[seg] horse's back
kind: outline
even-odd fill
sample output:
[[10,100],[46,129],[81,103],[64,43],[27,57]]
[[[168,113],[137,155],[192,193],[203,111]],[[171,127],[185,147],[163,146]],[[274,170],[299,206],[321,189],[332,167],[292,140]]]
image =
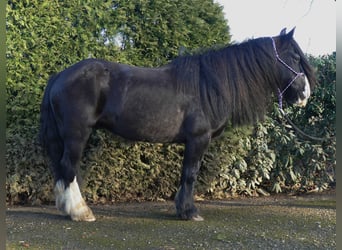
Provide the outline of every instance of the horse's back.
[[102,60],[94,59],[86,59],[74,64],[60,72],[55,78],[54,81],[57,81],[53,88],[51,93],[56,92],[57,93],[63,91],[69,92],[77,88],[88,88],[91,84],[96,85],[103,85],[108,84],[109,78],[109,72],[107,62]]

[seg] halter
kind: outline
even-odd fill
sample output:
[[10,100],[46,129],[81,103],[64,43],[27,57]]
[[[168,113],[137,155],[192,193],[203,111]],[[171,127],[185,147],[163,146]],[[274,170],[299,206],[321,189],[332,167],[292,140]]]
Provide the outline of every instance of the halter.
[[287,89],[291,86],[298,77],[304,76],[304,73],[300,72],[298,72],[295,70],[284,61],[281,59],[277,51],[276,45],[274,40],[272,36],[271,38],[275,54],[277,60],[282,64],[289,70],[293,73],[295,74],[295,76],[290,82],[282,91],[278,88],[278,101],[280,110],[283,112],[283,111],[282,105],[283,95]]
[[291,125],[295,130],[303,136],[315,141],[321,141],[321,142],[330,140],[330,139],[334,137],[325,138],[321,138],[309,135],[304,132],[295,125],[287,115],[283,109],[282,105],[283,95],[285,92],[293,83],[297,78],[304,75],[304,73],[295,71],[292,67],[291,67],[284,61],[280,58],[276,48],[276,45],[274,40],[273,37],[270,37],[272,41],[273,46],[276,57],[277,60],[293,73],[295,74],[295,76],[286,87],[285,87],[282,92],[278,87],[278,97],[279,109],[281,113]]

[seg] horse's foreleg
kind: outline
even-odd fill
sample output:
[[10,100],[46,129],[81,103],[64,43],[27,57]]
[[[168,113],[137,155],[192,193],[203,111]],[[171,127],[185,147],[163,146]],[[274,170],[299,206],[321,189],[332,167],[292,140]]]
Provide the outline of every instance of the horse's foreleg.
[[200,162],[205,151],[209,143],[209,135],[203,135],[203,136],[195,138],[186,143],[185,148],[185,152],[183,162],[182,174],[181,179],[181,186],[176,196],[175,200],[176,204],[177,214],[181,219],[188,220],[202,221],[203,219],[198,213],[198,211],[194,204],[193,193],[194,186],[200,166]]

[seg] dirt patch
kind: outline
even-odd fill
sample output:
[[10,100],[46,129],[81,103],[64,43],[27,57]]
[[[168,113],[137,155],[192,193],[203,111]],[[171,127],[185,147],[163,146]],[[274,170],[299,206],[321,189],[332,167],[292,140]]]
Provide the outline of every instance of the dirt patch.
[[123,203],[112,205],[91,206],[97,218],[97,222],[73,222],[58,212],[53,206],[31,207],[8,207],[6,214],[7,236],[6,249],[155,249],[336,249],[336,201],[334,192],[324,194],[297,196],[273,196],[264,198],[242,199],[223,201],[200,201],[196,202],[201,214],[205,218],[204,222],[181,221],[176,218],[174,205],[172,201],[163,202]]

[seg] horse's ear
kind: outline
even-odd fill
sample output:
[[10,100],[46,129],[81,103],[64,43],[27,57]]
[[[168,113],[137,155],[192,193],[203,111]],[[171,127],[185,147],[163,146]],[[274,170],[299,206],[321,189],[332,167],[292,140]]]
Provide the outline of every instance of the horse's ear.
[[285,35],[286,35],[286,28],[283,28],[280,33],[280,36]]
[[286,33],[286,28],[283,28],[280,33],[280,36],[286,36],[286,38],[293,38],[293,35],[296,27],[294,27],[290,32]]
[[295,27],[286,35],[290,38],[293,38],[293,33],[294,35],[295,29],[297,27]]
[[280,41],[286,43],[291,40],[293,39],[294,32],[295,30],[295,26],[290,32],[286,33],[286,28],[283,29],[280,34]]

